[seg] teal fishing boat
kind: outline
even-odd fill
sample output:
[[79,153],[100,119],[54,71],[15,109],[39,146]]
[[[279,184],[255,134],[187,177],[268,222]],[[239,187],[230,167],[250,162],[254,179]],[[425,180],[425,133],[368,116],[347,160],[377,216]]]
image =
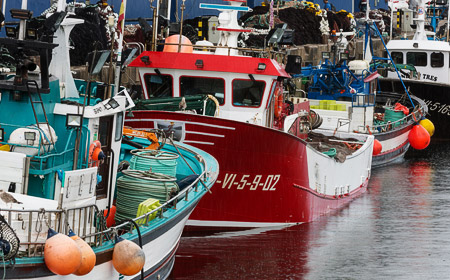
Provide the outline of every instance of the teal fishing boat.
[[[58,10],[51,16],[36,38],[27,38],[27,21],[32,15],[24,8],[11,13],[21,21],[16,37],[0,38],[0,44],[8,49],[15,61],[15,73],[0,74],[0,271],[4,279],[162,279],[168,278],[185,223],[199,201],[209,190],[217,178],[219,164],[212,156],[196,148],[174,142],[157,130],[153,132],[160,137],[152,142],[137,136],[123,140],[125,112],[135,105],[125,89],[105,99],[95,98],[97,83],[88,81],[82,91],[78,90],[70,73],[68,50],[68,38],[71,30],[80,20],[66,17],[64,1],[58,1]],[[101,58],[89,68],[93,71],[101,67]],[[52,44],[47,41],[56,34]],[[155,150],[145,150],[149,146]]]

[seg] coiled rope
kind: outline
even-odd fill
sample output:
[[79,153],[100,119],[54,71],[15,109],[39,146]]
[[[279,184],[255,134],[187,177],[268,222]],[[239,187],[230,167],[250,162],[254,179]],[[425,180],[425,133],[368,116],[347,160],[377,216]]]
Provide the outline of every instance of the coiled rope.
[[157,199],[159,200],[161,204],[169,200],[171,195],[178,193],[179,189],[175,182],[176,178],[168,175],[156,173],[152,173],[148,171],[134,170],[123,170],[123,176],[117,180],[117,198],[116,205],[117,207],[116,220],[132,219],[136,217],[137,211],[140,203],[150,198]]
[[177,154],[169,152],[157,150],[134,150],[130,152],[134,155],[130,160],[130,169],[137,170],[151,171],[155,173],[159,173],[175,177],[176,176],[177,158],[179,157]]

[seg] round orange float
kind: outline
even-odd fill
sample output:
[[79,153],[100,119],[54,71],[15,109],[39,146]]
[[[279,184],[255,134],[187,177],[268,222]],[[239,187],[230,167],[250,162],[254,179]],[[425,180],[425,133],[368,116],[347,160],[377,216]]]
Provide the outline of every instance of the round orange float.
[[[165,43],[164,47],[163,52],[178,52],[180,41],[180,35],[171,35],[165,39]],[[182,35],[181,42],[180,52],[185,53],[193,53],[193,49],[191,41],[186,37]]]
[[145,255],[142,249],[138,245],[131,241],[118,237],[116,239],[116,243],[114,247],[113,255],[112,259],[114,268],[121,274],[128,276],[134,275],[140,272],[143,267],[145,263]]
[[82,257],[81,255],[81,251],[77,245],[74,240],[67,236],[60,233],[55,232],[54,230],[49,228],[47,240],[46,239],[44,250],[44,261],[49,270],[54,273],[60,275],[68,275],[75,272],[80,266]]
[[95,266],[96,262],[96,256],[94,252],[87,242],[86,243],[83,239],[78,236],[71,230],[69,232],[69,237],[73,240],[75,241],[81,252],[81,264],[79,268],[74,272],[74,274],[80,276],[85,275],[92,271],[92,270]]

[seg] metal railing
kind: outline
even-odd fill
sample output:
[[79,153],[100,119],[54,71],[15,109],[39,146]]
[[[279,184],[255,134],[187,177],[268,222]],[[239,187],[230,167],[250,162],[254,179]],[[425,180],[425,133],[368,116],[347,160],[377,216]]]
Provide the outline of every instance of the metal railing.
[[[106,222],[103,215],[103,211],[99,211],[96,205],[89,205],[87,206],[64,209],[59,209],[47,210],[43,208],[27,210],[17,209],[0,209],[0,214],[4,215],[7,222],[14,229],[20,240],[20,248],[17,257],[30,257],[43,256],[45,243],[49,227],[63,234],[68,234],[69,228],[93,247],[100,247],[107,241],[112,240],[116,235],[128,232],[133,233],[134,222],[128,221],[122,222],[115,227],[106,228]],[[189,195],[193,192],[198,192],[200,180],[206,178],[206,169],[194,182],[180,192],[174,197],[155,209],[151,211],[133,219],[139,226],[148,226],[153,220],[160,218],[164,218],[164,212],[169,209],[177,209],[177,204],[181,201],[188,201],[195,197]]]

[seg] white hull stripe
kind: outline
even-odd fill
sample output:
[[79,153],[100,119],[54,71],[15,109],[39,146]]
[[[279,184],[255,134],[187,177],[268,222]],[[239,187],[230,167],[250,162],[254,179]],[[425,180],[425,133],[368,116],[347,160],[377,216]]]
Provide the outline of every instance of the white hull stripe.
[[160,120],[161,121],[166,121],[181,122],[187,124],[191,124],[195,125],[212,127],[217,128],[232,130],[236,130],[235,129],[234,127],[231,127],[216,125],[209,124],[197,122],[183,121],[178,120],[162,119],[154,120],[156,119],[139,119],[135,118],[137,119],[127,119],[126,122],[151,122]]
[[188,220],[186,224],[186,225],[190,226],[211,227],[239,227],[246,228],[265,227],[286,226],[300,224],[302,223],[259,223],[245,222],[223,221],[212,221],[192,220]]
[[184,140],[183,143],[190,144],[196,144],[211,145],[215,145],[214,143],[210,142],[192,141],[194,140]]
[[215,137],[224,138],[225,136],[226,135],[215,134],[202,132],[192,131],[187,131],[186,129],[185,133],[188,134],[193,134],[202,135]]

